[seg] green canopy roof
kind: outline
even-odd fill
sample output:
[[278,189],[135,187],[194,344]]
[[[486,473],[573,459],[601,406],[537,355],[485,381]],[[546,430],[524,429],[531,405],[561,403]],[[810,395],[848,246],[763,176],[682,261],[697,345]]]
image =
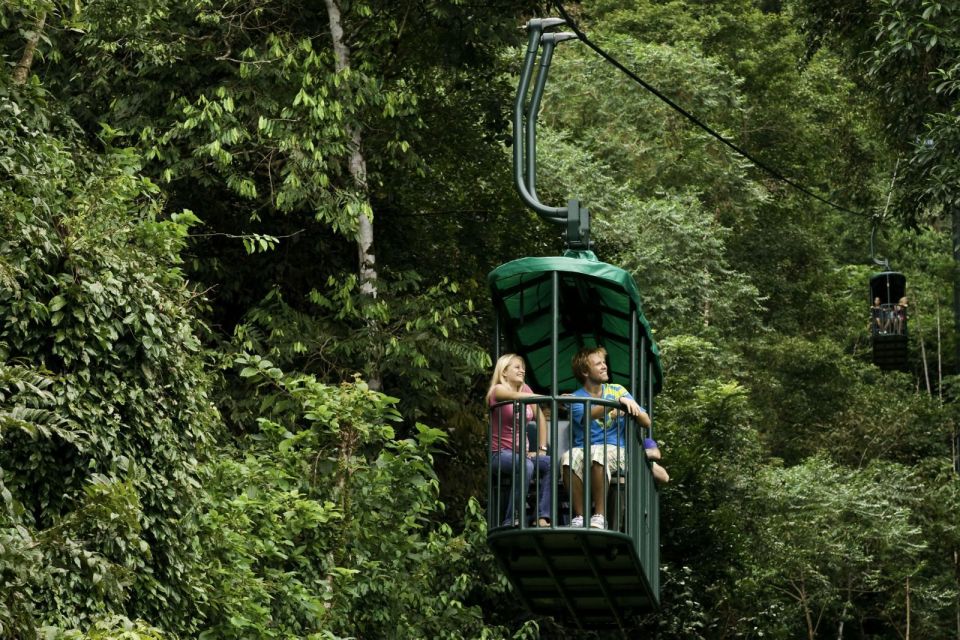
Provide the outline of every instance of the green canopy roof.
[[880,297],[882,303],[890,304],[894,304],[902,297],[906,294],[906,280],[905,275],[899,272],[886,271],[879,273],[874,273],[870,279],[870,301],[872,304],[874,297]]
[[638,347],[637,364],[638,381],[641,370],[641,338],[647,337],[646,355],[648,363],[652,364],[654,393],[659,392],[662,384],[662,371],[658,348],[652,337],[652,330],[643,314],[639,291],[631,275],[622,269],[599,261],[591,251],[569,252],[563,257],[526,257],[502,265],[488,275],[493,301],[508,345],[527,360],[527,381],[538,391],[548,393],[551,387],[552,287],[553,272],[558,274],[559,319],[557,372],[559,393],[571,392],[580,386],[571,370],[571,358],[583,346],[603,346],[608,351],[611,381],[630,387],[630,321],[632,309],[637,311],[638,323],[637,343]]

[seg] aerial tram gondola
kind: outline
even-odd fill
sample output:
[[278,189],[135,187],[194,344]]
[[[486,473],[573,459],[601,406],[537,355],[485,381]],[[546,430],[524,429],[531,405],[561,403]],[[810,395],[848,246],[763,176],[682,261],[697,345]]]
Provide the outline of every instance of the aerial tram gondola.
[[[883,271],[872,275],[869,282],[869,299],[871,307],[870,327],[873,364],[884,370],[897,370],[906,371],[908,367],[908,331],[906,311],[906,278],[904,274],[890,269],[889,261],[884,258],[879,259],[872,255],[873,263],[883,267]],[[871,253],[873,253],[874,237],[878,226],[875,222],[871,235]]]
[[[526,26],[530,37],[514,107],[514,173],[516,186],[524,202],[547,220],[564,226],[567,249],[563,257],[524,257],[497,267],[488,276],[496,317],[494,361],[506,350],[523,356],[527,363],[527,383],[541,396],[497,404],[514,404],[513,415],[523,419],[526,404],[539,403],[549,406],[550,482],[560,488],[560,452],[572,446],[571,433],[564,415],[574,403],[583,403],[586,415],[596,404],[616,405],[607,400],[566,396],[579,386],[570,368],[572,355],[583,346],[602,346],[608,351],[610,379],[626,387],[652,418],[650,428],[644,428],[626,414],[626,464],[612,476],[607,497],[608,527],[603,529],[566,527],[572,513],[570,501],[553,491],[550,527],[534,527],[525,500],[516,500],[512,514],[504,514],[507,497],[517,487],[528,487],[523,464],[507,475],[491,468],[488,480],[488,544],[525,606],[535,614],[551,615],[581,628],[629,627],[634,616],[656,610],[660,602],[659,565],[659,493],[643,448],[644,438],[652,438],[654,398],[663,384],[659,352],[644,314],[639,289],[628,272],[598,260],[590,249],[588,211],[573,199],[564,207],[548,207],[536,198],[536,119],[554,47],[574,34],[544,32],[565,22],[552,18],[531,20]],[[541,51],[537,78],[525,112],[524,107],[537,55]],[[516,424],[514,451],[524,451],[524,425]],[[582,512],[590,518],[590,499],[585,497]],[[586,496],[590,496],[589,474],[585,474]]]

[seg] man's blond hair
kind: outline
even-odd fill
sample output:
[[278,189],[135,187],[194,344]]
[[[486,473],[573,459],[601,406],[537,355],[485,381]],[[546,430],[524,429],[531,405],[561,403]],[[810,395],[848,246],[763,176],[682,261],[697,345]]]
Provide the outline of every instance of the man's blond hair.
[[578,381],[581,385],[585,383],[589,367],[588,358],[595,354],[599,354],[605,359],[607,355],[607,351],[603,346],[597,347],[585,347],[580,349],[573,357],[571,366],[574,374]]

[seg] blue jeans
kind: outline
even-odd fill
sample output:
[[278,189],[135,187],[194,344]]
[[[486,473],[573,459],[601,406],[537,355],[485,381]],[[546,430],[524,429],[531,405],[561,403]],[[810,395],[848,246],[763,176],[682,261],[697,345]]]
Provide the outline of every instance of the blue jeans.
[[508,496],[504,524],[511,524],[519,519],[519,509],[514,513],[514,505],[517,500],[524,500],[525,495],[534,479],[534,470],[538,481],[537,504],[537,517],[549,519],[550,515],[552,490],[550,474],[550,456],[540,455],[531,459],[523,455],[524,465],[522,480],[513,476],[515,467],[518,463],[520,456],[511,450],[502,450],[492,455],[491,468],[495,478],[499,471],[500,477],[509,479],[513,489]]

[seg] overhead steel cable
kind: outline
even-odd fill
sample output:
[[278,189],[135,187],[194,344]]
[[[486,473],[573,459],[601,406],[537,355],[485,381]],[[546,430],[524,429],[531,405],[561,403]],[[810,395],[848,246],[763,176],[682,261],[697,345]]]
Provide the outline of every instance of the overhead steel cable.
[[870,218],[871,214],[851,209],[821,196],[800,184],[754,156],[710,127],[625,66],[615,58],[589,39],[581,30],[565,9],[559,0],[554,0],[555,5],[568,25],[580,40],[608,62],[683,116],[696,126],[749,161],[754,165],[776,179],[783,182],[806,195],[840,211],[858,216]]

